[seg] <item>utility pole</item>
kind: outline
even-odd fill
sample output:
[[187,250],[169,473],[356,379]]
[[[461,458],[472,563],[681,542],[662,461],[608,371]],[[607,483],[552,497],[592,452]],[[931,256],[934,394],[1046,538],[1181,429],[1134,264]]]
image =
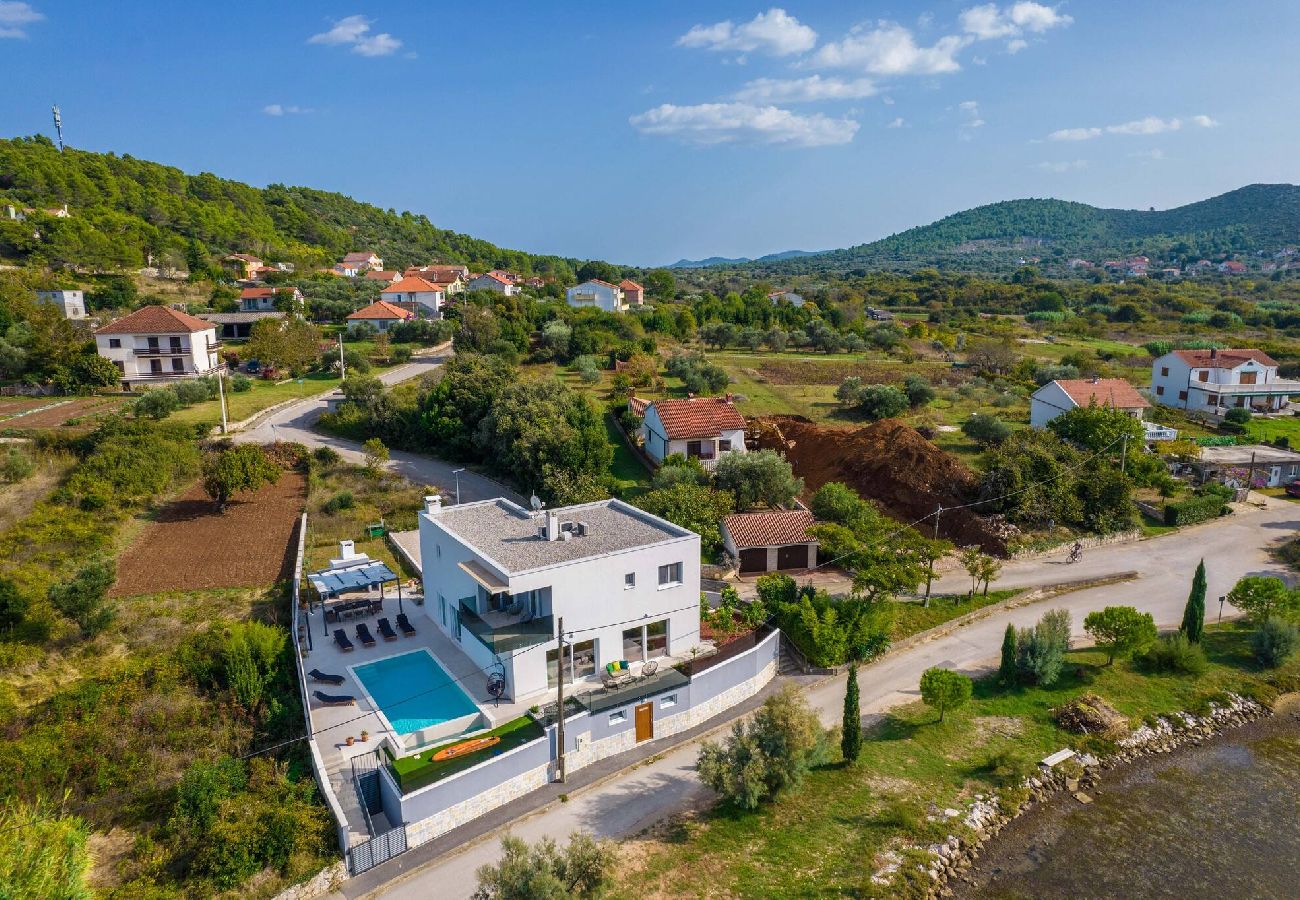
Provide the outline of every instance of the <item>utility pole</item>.
[[[926,592],[923,606],[928,609],[930,598],[931,588],[931,584],[934,577],[934,569],[935,557],[931,553],[929,561],[929,572],[927,578]],[[937,504],[935,514],[935,520],[933,534],[936,543],[939,539],[939,523],[941,514],[943,510],[942,504]]]
[[465,471],[464,467],[453,470],[452,473],[455,479],[456,505],[460,505],[459,474]]
[[221,431],[222,435],[227,434],[228,430],[227,410],[224,392],[224,375],[218,370],[217,375],[221,416]]
[[564,652],[563,629],[563,616],[558,618],[557,632],[558,648],[557,672],[557,778],[560,783],[566,783],[565,758],[564,710]]
[[52,108],[53,121],[56,129],[57,140],[59,152],[62,153],[64,149],[62,133],[62,127],[61,112],[58,105],[53,105]]
[[1246,493],[1245,500],[1249,500],[1249,493],[1253,485],[1253,476],[1256,458],[1256,451],[1252,451],[1249,467],[1246,488]]
[[1126,469],[1126,465],[1127,445],[1129,437],[1128,432],[1122,435],[1122,441],[1121,474],[1124,474]]
[[340,364],[340,374],[341,380],[346,378],[344,355],[343,336],[343,332],[340,330],[338,337],[339,354]]

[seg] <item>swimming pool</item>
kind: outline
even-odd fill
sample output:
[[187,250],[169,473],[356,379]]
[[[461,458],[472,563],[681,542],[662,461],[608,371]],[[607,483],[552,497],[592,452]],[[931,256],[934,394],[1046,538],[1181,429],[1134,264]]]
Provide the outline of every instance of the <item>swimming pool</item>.
[[[480,709],[428,651],[423,649],[352,667],[353,673],[381,714],[395,732],[403,737],[414,734],[433,736],[432,732],[443,733],[457,729],[439,727],[446,725],[462,725],[467,728],[475,724],[481,713]],[[474,721],[460,722],[468,717],[474,717]]]

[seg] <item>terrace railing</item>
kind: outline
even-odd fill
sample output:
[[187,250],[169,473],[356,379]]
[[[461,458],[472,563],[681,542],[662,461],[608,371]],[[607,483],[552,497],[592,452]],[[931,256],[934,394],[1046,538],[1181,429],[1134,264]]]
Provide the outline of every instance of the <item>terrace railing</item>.
[[552,615],[538,616],[526,621],[522,614],[519,619],[494,626],[485,621],[470,604],[473,598],[464,598],[459,602],[461,626],[468,630],[491,651],[498,654],[510,653],[552,639],[554,635],[554,619]]

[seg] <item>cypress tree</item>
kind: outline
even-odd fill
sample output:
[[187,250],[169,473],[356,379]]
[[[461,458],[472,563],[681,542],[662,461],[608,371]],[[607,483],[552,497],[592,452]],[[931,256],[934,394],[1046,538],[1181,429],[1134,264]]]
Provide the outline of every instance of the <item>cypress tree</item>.
[[1004,684],[1011,684],[1018,678],[1017,655],[1017,635],[1014,625],[1008,624],[1004,636],[1001,652],[1001,661],[999,669],[999,681]]
[[842,755],[845,761],[851,763],[856,761],[860,754],[862,743],[859,690],[857,678],[857,665],[852,665],[849,670],[844,703],[841,742]]
[[1207,588],[1204,560],[1202,558],[1195,572],[1191,590],[1185,609],[1180,631],[1185,634],[1190,642],[1199,643],[1203,634],[1204,626],[1206,592]]

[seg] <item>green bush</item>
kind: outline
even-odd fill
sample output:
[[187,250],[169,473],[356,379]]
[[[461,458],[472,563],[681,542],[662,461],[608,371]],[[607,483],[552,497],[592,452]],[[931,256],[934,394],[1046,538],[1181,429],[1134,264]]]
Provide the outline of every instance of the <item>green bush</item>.
[[202,380],[185,380],[172,385],[168,388],[176,397],[180,406],[187,406],[206,401],[211,397],[208,385]]
[[1223,497],[1215,493],[1207,492],[1202,495],[1171,503],[1167,503],[1164,509],[1164,524],[1170,526],[1184,526],[1208,520],[1220,516],[1226,508]]
[[343,491],[330,498],[322,506],[322,512],[329,514],[334,514],[344,510],[353,508],[354,504],[354,496],[349,492]]
[[246,392],[252,389],[253,381],[247,374],[237,373],[231,379],[231,388],[233,392],[240,393]]
[[1252,413],[1248,408],[1242,407],[1233,407],[1227,411],[1224,417],[1225,422],[1237,425],[1243,425],[1247,423],[1252,419]]
[[1138,668],[1149,673],[1199,676],[1207,670],[1208,664],[1204,651],[1199,645],[1188,640],[1185,634],[1180,632],[1162,637],[1143,652],[1135,655],[1134,661]]
[[20,448],[11,446],[6,451],[0,458],[0,481],[11,484],[21,482],[30,476],[35,469],[35,464],[27,453]]
[[1065,610],[1053,610],[1044,614],[1034,628],[1019,630],[1017,637],[1017,668],[1021,678],[1042,686],[1050,686],[1058,680],[1064,663],[1064,655],[1068,649],[1071,626],[1069,613]]
[[391,353],[391,357],[392,361],[395,365],[399,365],[409,363],[412,357],[412,352],[411,347],[401,346],[399,347],[394,347]]
[[320,445],[313,453],[313,458],[322,465],[327,466],[336,465],[341,459],[340,454],[331,447],[324,445]]
[[133,412],[137,417],[161,420],[179,408],[180,404],[176,394],[171,391],[163,389],[150,389],[141,395],[133,404]]
[[1263,622],[1260,628],[1252,635],[1251,644],[1256,657],[1260,664],[1269,668],[1277,668],[1293,654],[1300,640],[1300,634],[1295,625],[1280,619],[1270,618]]

